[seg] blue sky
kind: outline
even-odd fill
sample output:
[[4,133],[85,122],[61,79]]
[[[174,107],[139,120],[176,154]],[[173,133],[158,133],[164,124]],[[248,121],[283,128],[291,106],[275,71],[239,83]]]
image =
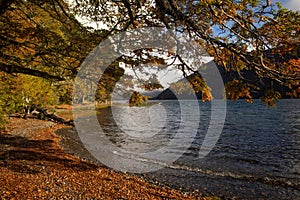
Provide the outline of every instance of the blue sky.
[[[299,11],[300,13],[300,0],[269,0],[270,4],[276,4],[276,2],[280,2],[283,6],[287,8],[295,11]],[[214,33],[219,34],[220,34],[220,30],[218,26],[214,26],[216,27],[212,27],[214,32]],[[228,32],[225,32],[223,36],[227,36]],[[265,2],[267,0],[260,0],[261,2]],[[230,22],[229,25],[231,24]]]

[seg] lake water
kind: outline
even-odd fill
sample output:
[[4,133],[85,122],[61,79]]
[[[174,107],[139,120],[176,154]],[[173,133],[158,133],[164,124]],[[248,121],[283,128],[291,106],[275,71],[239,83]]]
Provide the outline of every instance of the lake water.
[[[211,119],[211,103],[205,103],[199,102],[200,116],[187,119],[193,124],[198,124],[196,134],[190,134],[187,128],[190,124],[185,124],[185,139],[175,137],[176,130],[181,132],[180,123],[182,119],[180,104],[176,101],[163,101],[158,104],[154,104],[148,112],[153,119],[149,121],[145,114],[145,108],[131,108],[130,113],[123,114],[122,107],[100,109],[98,119],[103,130],[114,145],[129,152],[145,152],[154,151],[169,145],[169,154],[179,158],[174,162],[163,162],[161,158],[156,160],[155,156],[143,158],[145,165],[150,166],[155,163],[164,167],[157,171],[146,173],[146,176],[172,187],[191,191],[198,190],[206,195],[214,195],[226,198],[251,199],[300,199],[300,100],[282,100],[277,103],[276,109],[267,107],[257,99],[253,104],[248,104],[243,101],[227,102],[227,113],[223,130],[216,144],[210,153],[205,158],[199,158],[199,152]],[[188,112],[193,116],[193,109]],[[181,140],[184,145],[179,145]],[[133,118],[128,120],[129,115]],[[192,127],[190,132],[194,131]]]

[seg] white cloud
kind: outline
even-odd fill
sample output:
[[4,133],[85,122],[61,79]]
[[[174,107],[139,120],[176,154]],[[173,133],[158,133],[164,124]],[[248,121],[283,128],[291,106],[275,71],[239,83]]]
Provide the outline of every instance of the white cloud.
[[292,10],[296,11],[300,11],[300,1],[298,0],[290,0],[286,2],[286,7]]

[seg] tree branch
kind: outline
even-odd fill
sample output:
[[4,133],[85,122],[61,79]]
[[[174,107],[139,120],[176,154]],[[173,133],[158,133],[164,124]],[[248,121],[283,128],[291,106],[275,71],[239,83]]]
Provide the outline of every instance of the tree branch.
[[61,81],[65,80],[64,78],[57,76],[52,75],[46,72],[38,71],[38,70],[21,67],[19,66],[9,65],[1,63],[0,66],[0,71],[2,71],[10,74],[13,73],[20,73],[35,76],[51,80]]

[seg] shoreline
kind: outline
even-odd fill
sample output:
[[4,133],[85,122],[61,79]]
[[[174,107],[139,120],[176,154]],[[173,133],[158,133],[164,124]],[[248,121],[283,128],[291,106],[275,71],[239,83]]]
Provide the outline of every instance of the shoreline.
[[[68,128],[64,128],[56,130],[55,132],[60,138],[59,145],[69,154],[87,162],[97,165],[97,166],[107,168],[112,170],[115,171],[115,170],[108,167],[99,162],[98,160],[94,158],[84,146],[81,141],[74,127],[70,127]],[[202,194],[192,190],[187,190],[183,188],[179,187],[169,186],[159,181],[152,176],[150,176],[146,174],[136,174],[127,172],[126,174],[143,180],[152,185],[159,187],[178,191],[181,193],[195,197],[195,199],[199,198],[201,199],[205,199]],[[116,172],[119,173],[123,174],[123,172]],[[212,198],[214,199],[218,199],[217,197]],[[207,198],[211,198],[213,197],[205,197]]]
[[[205,199],[200,194],[192,194],[169,188],[165,186],[153,183],[149,180],[132,175],[114,171],[100,164],[99,162],[92,158],[88,151],[81,145],[79,140],[69,135],[64,135],[63,130],[71,128],[67,126],[48,121],[33,119],[10,118],[9,123],[5,131],[0,132],[0,196],[5,199],[13,198],[18,199],[47,199],[51,198],[56,199],[135,199]],[[77,149],[77,152],[71,151],[72,148]]]

